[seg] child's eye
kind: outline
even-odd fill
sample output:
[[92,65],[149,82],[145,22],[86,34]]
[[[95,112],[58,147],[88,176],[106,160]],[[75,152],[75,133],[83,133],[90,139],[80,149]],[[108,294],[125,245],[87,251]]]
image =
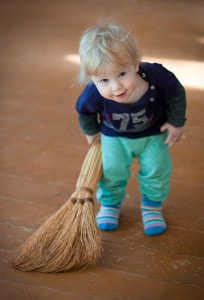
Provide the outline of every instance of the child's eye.
[[126,72],[121,72],[119,75],[119,77],[124,77],[126,74]]
[[101,82],[104,83],[108,82],[108,79],[101,79]]

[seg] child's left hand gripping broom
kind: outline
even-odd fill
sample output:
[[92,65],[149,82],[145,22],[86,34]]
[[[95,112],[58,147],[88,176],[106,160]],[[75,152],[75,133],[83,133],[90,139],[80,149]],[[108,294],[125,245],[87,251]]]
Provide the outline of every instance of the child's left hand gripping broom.
[[97,183],[101,175],[101,162],[100,143],[98,142],[91,146],[84,160],[76,185],[76,190],[62,207],[57,211],[38,229],[19,247],[13,257],[12,262],[13,267],[25,271],[52,272],[61,272],[70,270],[76,268],[84,268],[90,265],[94,265],[102,254],[102,244],[99,230],[97,229],[93,205],[93,193],[96,188]]

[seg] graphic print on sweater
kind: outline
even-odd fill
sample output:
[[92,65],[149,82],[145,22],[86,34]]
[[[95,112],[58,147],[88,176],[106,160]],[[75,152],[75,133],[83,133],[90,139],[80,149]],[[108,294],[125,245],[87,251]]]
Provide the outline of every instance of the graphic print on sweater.
[[[114,130],[118,132],[139,132],[145,130],[150,124],[153,118],[153,113],[152,115],[148,117],[146,113],[146,109],[145,108],[140,111],[133,113],[113,113],[108,115],[108,117],[106,113],[106,118],[103,122],[105,126]],[[117,125],[117,127],[113,125],[113,124]]]

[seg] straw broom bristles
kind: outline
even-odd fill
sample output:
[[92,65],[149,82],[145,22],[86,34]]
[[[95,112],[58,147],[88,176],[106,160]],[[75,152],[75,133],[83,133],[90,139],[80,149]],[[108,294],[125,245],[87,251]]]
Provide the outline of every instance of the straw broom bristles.
[[84,160],[76,185],[76,189],[66,203],[56,212],[18,248],[12,259],[12,265],[16,268],[25,271],[54,272],[58,272],[67,271],[76,268],[85,268],[90,265],[94,265],[102,254],[102,244],[99,230],[97,229],[93,205],[93,192],[101,175],[101,162],[100,143],[98,142],[91,146]]

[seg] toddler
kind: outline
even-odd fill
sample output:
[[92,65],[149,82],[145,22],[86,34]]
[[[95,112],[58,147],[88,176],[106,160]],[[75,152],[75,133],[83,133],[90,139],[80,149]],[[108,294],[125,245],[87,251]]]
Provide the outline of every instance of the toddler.
[[78,81],[86,86],[77,100],[76,107],[80,126],[85,134],[89,144],[93,143],[100,135],[102,159],[102,176],[99,182],[96,196],[101,206],[96,218],[98,229],[106,231],[115,230],[118,226],[122,201],[125,195],[126,187],[130,174],[130,166],[134,158],[138,158],[139,170],[137,177],[141,199],[141,211],[144,234],[151,236],[160,234],[166,230],[166,223],[162,214],[162,203],[168,196],[171,167],[169,148],[181,139],[186,118],[185,117],[186,103],[185,90],[174,74],[158,63],[141,62],[141,55],[137,42],[130,33],[120,26],[113,24],[99,24],[85,31],[80,39],[79,52],[81,63]]

